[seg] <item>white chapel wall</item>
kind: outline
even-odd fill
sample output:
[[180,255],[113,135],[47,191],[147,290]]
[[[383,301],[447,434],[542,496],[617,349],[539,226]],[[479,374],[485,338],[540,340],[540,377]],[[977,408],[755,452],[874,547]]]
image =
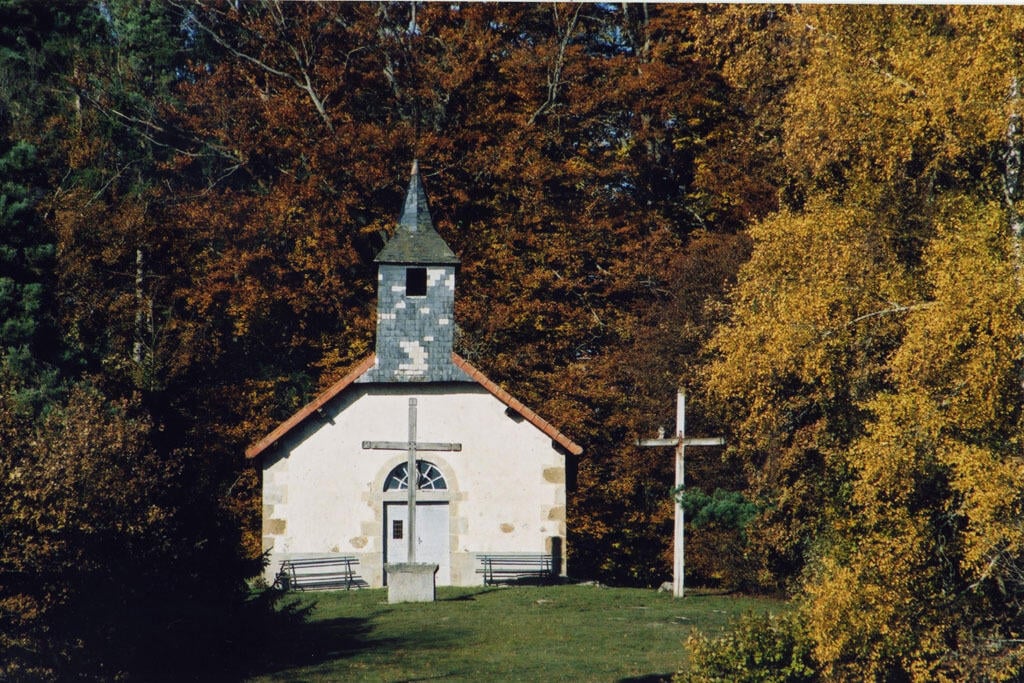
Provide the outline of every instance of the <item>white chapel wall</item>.
[[408,433],[408,397],[418,398],[418,442],[461,442],[461,452],[423,452],[418,457],[435,463],[444,475],[449,489],[445,492],[419,492],[419,500],[448,500],[450,507],[451,582],[455,585],[481,584],[475,554],[487,552],[551,552],[552,537],[558,537],[565,557],[565,462],[548,437],[524,419],[506,414],[506,406],[479,385],[468,383],[353,385],[325,407],[323,416],[314,415],[289,435],[264,461],[264,548],[273,551],[266,578],[272,580],[282,558],[335,552],[360,558],[360,575],[373,587],[383,584],[384,500],[404,500],[405,492],[384,494],[384,479],[395,466],[407,461],[405,452],[363,450],[362,441],[406,441]]

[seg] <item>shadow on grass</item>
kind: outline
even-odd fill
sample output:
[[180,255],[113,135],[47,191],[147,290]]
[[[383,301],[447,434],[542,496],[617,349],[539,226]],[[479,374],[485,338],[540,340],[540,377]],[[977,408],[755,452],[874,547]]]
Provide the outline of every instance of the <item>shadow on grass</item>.
[[336,618],[327,620],[292,624],[287,629],[272,635],[265,644],[255,665],[249,673],[253,675],[267,675],[295,668],[311,666],[334,660],[346,658],[367,650],[394,647],[397,643],[396,639],[375,638],[371,635],[373,627],[368,618]]
[[441,597],[436,599],[436,602],[449,602],[470,601],[474,601],[478,596],[494,592],[502,589],[498,587],[485,587],[478,590],[466,593],[448,597]]
[[671,673],[653,674],[649,674],[635,677],[623,678],[618,680],[617,683],[671,683],[675,673]]
[[[351,674],[345,661],[366,654],[394,651],[421,650],[427,652],[450,647],[465,638],[465,632],[448,629],[420,629],[401,634],[384,637],[373,635],[378,626],[374,623],[375,614],[367,617],[341,617],[295,623],[268,638],[258,656],[254,657],[246,678],[268,677],[275,681],[309,681],[311,675],[319,676],[315,680],[348,680]],[[450,600],[473,599],[470,595],[450,598]],[[407,680],[429,680],[429,676]],[[309,672],[310,667],[317,669],[315,675]]]

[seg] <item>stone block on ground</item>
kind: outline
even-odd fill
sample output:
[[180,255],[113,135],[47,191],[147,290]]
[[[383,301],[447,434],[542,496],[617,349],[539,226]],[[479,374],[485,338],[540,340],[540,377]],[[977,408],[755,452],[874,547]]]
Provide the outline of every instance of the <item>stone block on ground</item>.
[[434,602],[436,593],[435,578],[438,568],[438,564],[420,563],[394,563],[385,566],[388,586],[388,603],[417,602]]

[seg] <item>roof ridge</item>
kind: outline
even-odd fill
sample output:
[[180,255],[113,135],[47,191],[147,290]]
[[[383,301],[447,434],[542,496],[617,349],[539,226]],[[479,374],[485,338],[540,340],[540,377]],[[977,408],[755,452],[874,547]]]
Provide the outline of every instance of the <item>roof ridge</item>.
[[[246,459],[254,459],[273,446],[284,436],[352,384],[374,366],[376,355],[371,353],[343,377],[245,451]],[[549,422],[517,399],[474,366],[453,351],[451,355],[454,364],[501,402],[518,413],[531,424],[571,454],[578,457],[584,449]]]

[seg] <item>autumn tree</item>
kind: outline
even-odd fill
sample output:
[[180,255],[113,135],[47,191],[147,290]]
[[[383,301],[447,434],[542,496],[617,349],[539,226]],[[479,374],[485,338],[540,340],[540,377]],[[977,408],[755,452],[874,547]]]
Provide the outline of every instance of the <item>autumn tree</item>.
[[[716,338],[711,381],[738,429],[735,456],[749,468],[754,491],[764,496],[766,511],[752,529],[769,575],[783,580],[801,570],[804,612],[815,658],[827,678],[947,680],[1019,678],[1022,658],[1015,642],[1022,623],[1015,585],[1019,560],[1020,496],[1011,481],[1019,481],[1021,418],[1021,285],[1017,255],[1015,167],[1019,99],[1014,96],[1020,63],[1020,17],[998,9],[807,8],[791,27],[808,42],[807,62],[792,85],[786,108],[786,163],[792,178],[789,206],[753,229],[754,250],[733,295],[733,319]],[[843,243],[821,248],[835,233]]]
[[[799,481],[823,481],[816,475],[802,476],[805,466],[832,451],[841,484],[845,447],[863,426],[860,402],[888,386],[887,356],[901,339],[904,315],[927,303],[929,286],[917,276],[922,251],[933,233],[940,198],[952,192],[972,192],[991,198],[999,173],[981,162],[1006,131],[1002,104],[1006,90],[996,88],[991,75],[982,71],[995,61],[977,58],[947,79],[950,53],[982,49],[972,31],[955,24],[989,20],[978,13],[901,11],[881,18],[868,9],[844,8],[820,12],[806,9],[794,16],[791,26],[808,45],[807,63],[787,95],[785,152],[792,179],[790,207],[760,226],[753,258],[736,294],[733,321],[719,336],[716,347],[731,357],[711,372],[720,397],[736,408],[730,414],[736,426],[761,423],[741,439],[738,454],[752,464],[762,482],[776,478],[774,500],[800,500],[802,495],[785,493],[791,484],[752,453],[778,439],[811,438],[795,451],[811,459],[790,473]],[[845,245],[819,249],[822,231],[837,231]],[[736,335],[761,342],[759,357],[741,348]],[[822,419],[831,425],[813,435],[801,429]],[[799,566],[806,556],[798,550],[783,574]],[[807,549],[816,535],[810,532],[800,543]],[[987,48],[1005,49],[995,37]],[[936,122],[934,113],[941,109],[947,120]],[[829,390],[849,385],[830,398]],[[853,216],[858,227],[844,228]],[[884,131],[878,121],[891,122]]]
[[[746,243],[730,234],[739,221],[704,217],[704,204],[718,189],[697,179],[697,158],[707,150],[701,141],[732,116],[723,85],[684,39],[693,9],[563,5],[262,4],[240,6],[188,5],[193,26],[219,56],[214,64],[196,62],[170,118],[194,143],[174,158],[173,192],[191,199],[177,204],[171,221],[180,226],[183,272],[178,282],[173,385],[224,419],[203,425],[222,442],[240,445],[288,414],[372,347],[374,281],[372,259],[395,218],[409,161],[419,156],[438,229],[461,256],[458,350],[545,414],[559,416],[575,437],[594,445],[580,472],[578,560],[586,571],[604,571],[622,581],[654,582],[666,571],[671,463],[635,453],[619,458],[624,443],[635,438],[651,404],[642,400],[650,375],[671,400],[679,363],[645,373],[642,366],[662,359],[636,350],[659,334],[658,345],[691,354],[712,325],[696,307],[685,309],[696,320],[691,334],[682,339],[664,322],[679,287],[679,301],[694,302],[732,276]],[[608,480],[624,487],[626,517],[601,504]],[[617,566],[600,567],[613,533],[629,539]],[[205,391],[189,392],[199,376]]]
[[[1022,656],[1013,641],[1020,632],[1021,528],[1021,394],[1019,382],[1022,291],[1017,281],[1003,210],[997,205],[956,206],[925,254],[934,294],[930,308],[910,314],[905,340],[891,361],[896,386],[867,404],[873,415],[867,434],[852,446],[851,458],[855,464],[850,515],[831,551],[822,561],[809,586],[811,623],[819,658],[833,676],[890,675],[897,671],[917,679],[1019,676]],[[833,620],[838,612],[846,616],[841,628]]]
[[184,18],[166,3],[109,3],[85,13],[94,17],[59,85],[70,101],[50,126],[67,140],[62,149],[67,170],[48,206],[59,242],[61,311],[67,338],[91,370],[100,373],[115,391],[158,390],[167,375],[168,355],[164,341],[173,303],[167,291],[174,279],[179,249],[165,217],[168,199],[159,197],[151,188],[161,181],[161,166],[178,146],[177,132],[164,121],[160,110],[169,104],[175,84],[180,80],[190,41],[183,29]]
[[828,530],[829,510],[839,513],[845,504],[842,498],[847,476],[846,448],[858,435],[864,415],[861,403],[886,386],[885,360],[900,338],[902,317],[880,311],[918,302],[906,276],[900,277],[901,266],[885,242],[884,229],[868,211],[820,206],[808,207],[800,214],[783,212],[750,230],[756,247],[732,295],[732,322],[717,333],[713,348],[725,360],[711,368],[710,383],[731,421],[731,427],[750,481],[750,492],[766,509],[755,523],[751,541],[766,573],[761,579],[766,585],[797,576],[817,538]]
[[[141,333],[157,329],[171,307],[158,296],[173,271],[175,249],[159,220],[162,208],[150,202],[162,159],[176,143],[175,132],[163,127],[158,114],[179,74],[174,64],[184,46],[185,38],[164,4],[69,3],[53,10],[34,3],[7,2],[0,6],[4,19],[0,35],[3,188],[2,251],[5,360],[0,405],[6,438],[0,473],[4,502],[0,588],[4,675],[19,680],[71,677],[106,679],[132,674],[151,679],[190,661],[229,671],[207,655],[225,645],[218,633],[239,635],[241,620],[258,625],[261,609],[248,609],[244,578],[258,572],[258,561],[242,555],[237,522],[221,507],[221,494],[229,487],[215,461],[188,444],[187,420],[159,390],[166,372],[153,362],[160,349]],[[57,366],[63,372],[60,386],[48,379]]]
[[[242,578],[258,567],[242,565],[234,546],[223,542],[204,518],[217,514],[215,503],[196,486],[193,462],[200,456],[184,450],[166,452],[145,407],[137,401],[106,399],[94,386],[78,385],[36,425],[11,402],[11,379],[6,377],[0,416],[6,447],[0,461],[0,485],[6,505],[1,515],[4,541],[0,557],[0,646],[5,676],[17,680],[57,679],[106,680],[127,675],[145,681],[191,672],[233,676],[246,667],[242,647],[265,635],[267,613],[259,602],[246,603],[248,592]],[[183,496],[183,488],[199,495]]]

